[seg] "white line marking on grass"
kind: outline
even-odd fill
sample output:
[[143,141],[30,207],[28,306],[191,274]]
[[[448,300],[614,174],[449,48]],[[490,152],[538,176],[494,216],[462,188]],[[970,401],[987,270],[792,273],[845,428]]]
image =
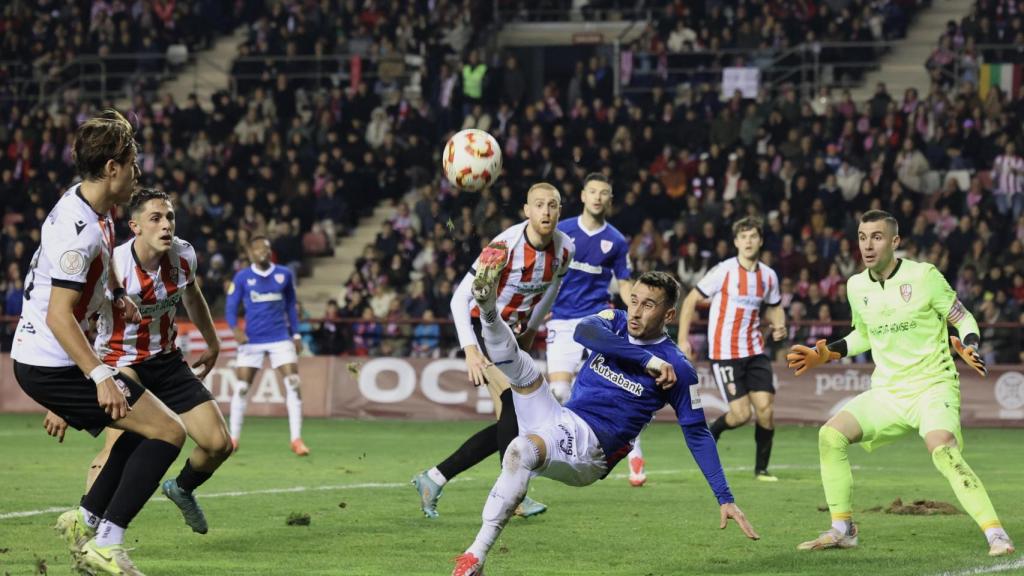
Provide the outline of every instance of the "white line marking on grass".
[[1015,569],[1024,568],[1024,558],[1020,558],[1010,562],[1006,562],[989,566],[977,567],[954,572],[950,571],[944,572],[938,576],[970,576],[1015,570]]
[[[366,483],[313,486],[297,486],[285,488],[275,488],[255,490],[200,493],[200,499],[240,497],[263,495],[334,491],[362,489],[395,489],[409,486],[410,482],[368,482]],[[71,504],[63,507],[51,507],[43,509],[4,513],[0,513],[0,520],[28,517],[61,512],[71,508]],[[700,473],[698,468],[690,469],[657,469],[646,472],[649,475],[668,475],[686,473]],[[819,466],[803,465],[789,465],[781,464],[772,466],[772,470],[816,470]],[[753,467],[748,466],[725,467],[726,472],[738,472],[753,471]],[[473,482],[479,479],[472,477],[462,477],[450,481],[460,483]],[[608,478],[620,480],[627,478],[628,474],[611,474]],[[162,496],[156,496],[151,500],[167,502],[166,498]],[[859,469],[859,466],[853,466],[852,469]],[[486,481],[494,481],[487,477]]]

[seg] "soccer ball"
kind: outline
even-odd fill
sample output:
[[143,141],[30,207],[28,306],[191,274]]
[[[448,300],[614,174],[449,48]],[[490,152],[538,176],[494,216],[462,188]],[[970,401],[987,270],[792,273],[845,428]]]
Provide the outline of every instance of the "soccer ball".
[[500,147],[495,138],[485,131],[474,129],[466,129],[454,134],[444,147],[442,158],[442,166],[446,177],[452,185],[466,191],[475,192],[487,187],[499,177],[502,167],[502,155]]

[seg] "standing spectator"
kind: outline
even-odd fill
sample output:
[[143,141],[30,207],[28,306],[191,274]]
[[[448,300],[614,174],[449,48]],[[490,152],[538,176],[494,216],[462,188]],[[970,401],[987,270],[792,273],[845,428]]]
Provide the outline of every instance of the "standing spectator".
[[1014,220],[1018,219],[1024,211],[1024,159],[1016,153],[1016,146],[1012,141],[1005,144],[1004,153],[996,158],[993,165],[992,176],[994,187],[994,195],[998,212],[1005,217],[1010,212]]

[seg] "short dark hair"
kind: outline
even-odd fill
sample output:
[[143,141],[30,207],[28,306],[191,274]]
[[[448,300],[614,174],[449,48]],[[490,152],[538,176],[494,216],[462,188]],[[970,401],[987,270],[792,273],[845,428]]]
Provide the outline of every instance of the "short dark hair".
[[87,121],[77,128],[72,155],[77,172],[84,180],[100,180],[105,176],[104,168],[108,160],[113,160],[119,164],[123,164],[129,160],[136,151],[136,144],[134,138],[134,127],[121,113],[113,109],[108,109]]
[[742,232],[750,230],[756,230],[759,236],[763,238],[763,222],[759,217],[748,216],[736,221],[732,226],[733,237],[735,238]]
[[264,235],[255,235],[250,238],[247,245],[251,246],[257,242],[261,241],[265,241],[269,242],[270,240],[268,236]]
[[894,236],[899,234],[898,226],[898,222],[892,214],[883,210],[869,210],[861,216],[860,221],[862,223],[867,223],[881,221],[885,221],[892,231]]
[[652,288],[659,288],[665,293],[667,305],[674,309],[678,303],[680,288],[679,282],[671,275],[665,272],[659,271],[650,271],[642,274],[636,281]]
[[145,205],[148,201],[156,199],[171,202],[169,195],[165,192],[152,188],[142,188],[135,192],[132,196],[129,203],[129,214],[133,215],[142,210]]
[[583,183],[584,187],[592,181],[600,182],[606,184],[611,188],[611,182],[607,176],[602,173],[598,172],[591,172],[585,176]]

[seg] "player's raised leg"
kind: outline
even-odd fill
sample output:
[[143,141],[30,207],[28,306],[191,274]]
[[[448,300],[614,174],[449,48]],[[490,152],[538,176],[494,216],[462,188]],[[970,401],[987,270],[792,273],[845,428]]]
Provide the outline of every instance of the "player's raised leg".
[[177,505],[190,528],[197,533],[205,534],[208,530],[207,522],[193,492],[210,478],[214,472],[232,453],[231,438],[222,414],[214,401],[208,401],[180,415],[190,436],[195,441],[196,446],[176,478],[166,480],[161,487],[165,496]]
[[820,550],[832,548],[851,548],[856,546],[858,542],[857,528],[852,519],[852,473],[848,456],[848,449],[851,443],[855,443],[861,439],[863,433],[859,422],[850,412],[841,411],[819,429],[819,454],[822,482],[832,520],[832,527],[815,539],[798,545],[798,550]]

